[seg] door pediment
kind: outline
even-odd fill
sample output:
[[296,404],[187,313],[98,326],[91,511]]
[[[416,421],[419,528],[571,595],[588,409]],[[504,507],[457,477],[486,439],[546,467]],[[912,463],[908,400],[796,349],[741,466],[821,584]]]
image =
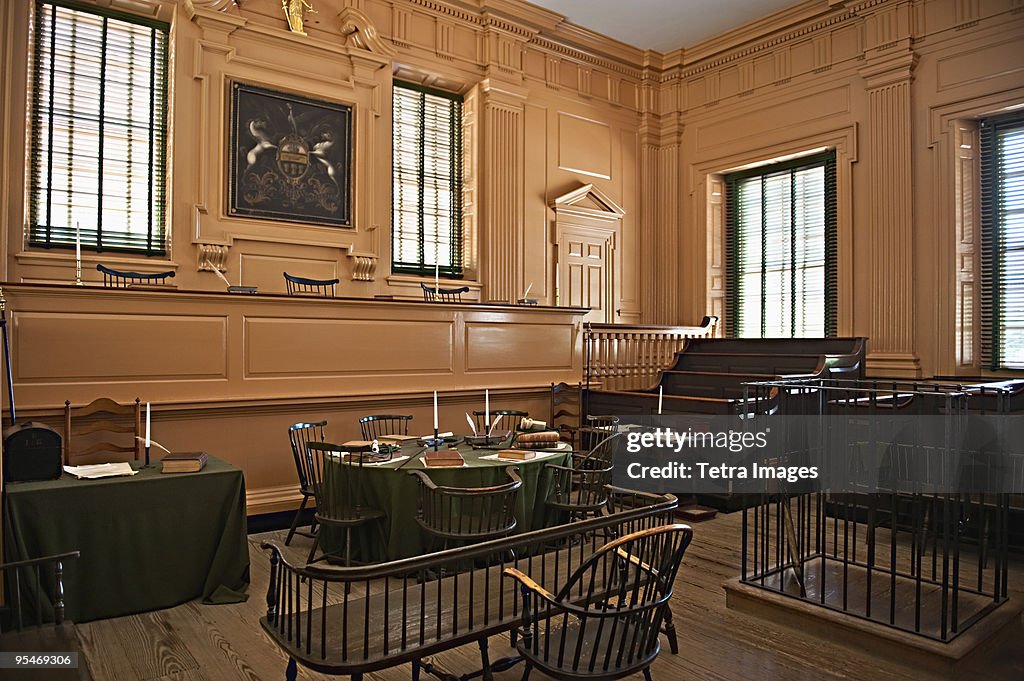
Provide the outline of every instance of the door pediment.
[[551,205],[558,219],[567,216],[582,217],[611,222],[619,222],[625,214],[625,210],[606,194],[592,184],[586,184],[555,199]]

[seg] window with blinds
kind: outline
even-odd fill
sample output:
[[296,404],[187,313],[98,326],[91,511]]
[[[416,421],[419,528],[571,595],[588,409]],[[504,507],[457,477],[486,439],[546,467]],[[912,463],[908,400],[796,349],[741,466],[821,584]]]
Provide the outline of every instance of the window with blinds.
[[393,184],[392,271],[432,276],[437,265],[442,276],[459,279],[463,273],[462,244],[462,101],[460,96],[395,81],[393,89]]
[[727,284],[726,313],[730,334],[735,337],[817,337],[834,336],[836,332],[836,192],[834,153],[830,152],[726,175],[726,234]]
[[165,180],[168,25],[69,3],[37,2],[35,15],[30,168],[30,245],[48,247],[74,247],[79,229],[83,249],[138,252],[155,255],[166,253],[166,193]]
[[981,249],[982,295],[982,361],[989,369],[1024,369],[1024,114],[988,118],[981,123],[981,217],[982,239]]

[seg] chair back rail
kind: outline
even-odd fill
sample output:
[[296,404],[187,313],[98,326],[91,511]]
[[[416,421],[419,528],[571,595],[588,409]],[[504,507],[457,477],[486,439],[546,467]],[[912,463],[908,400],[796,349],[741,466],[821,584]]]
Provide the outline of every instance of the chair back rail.
[[341,281],[337,278],[329,279],[317,279],[302,277],[283,272],[283,276],[286,283],[286,291],[288,295],[318,296],[331,297],[335,296],[336,285]]
[[149,285],[165,285],[168,279],[176,276],[174,270],[154,273],[142,273],[131,271],[124,271],[112,269],[97,263],[96,269],[103,274],[103,286],[113,288],[126,288],[134,284]]
[[428,302],[462,302],[462,295],[469,292],[470,288],[467,286],[452,288],[445,288],[430,286],[424,283],[420,283],[423,292],[424,300]]
[[[497,409],[489,412],[490,422],[493,427],[498,416],[502,417],[498,430],[508,430],[514,433],[519,430],[523,418],[529,417],[529,413],[521,410],[501,409]],[[484,434],[488,412],[481,410],[474,410],[472,413],[478,434]]]
[[409,435],[409,425],[413,418],[411,415],[386,414],[374,414],[359,418],[359,424],[363,440],[374,440],[387,435]]
[[417,522],[430,535],[443,541],[445,546],[454,541],[480,541],[505,536],[514,531],[516,524],[514,513],[518,494],[523,484],[515,466],[509,466],[504,470],[510,482],[504,484],[486,487],[467,488],[440,486],[434,483],[426,472],[418,470],[408,472],[419,481]]
[[[513,566],[531,575],[555,592],[600,547],[599,535],[619,536],[669,523],[677,503],[676,497],[610,488],[610,513],[604,516],[374,565],[341,567],[320,564],[303,566],[291,564],[273,541],[261,545],[271,553],[266,615],[260,622],[273,641],[291,657],[309,669],[334,674],[360,674],[401,664],[512,629],[520,620],[521,601],[514,583],[501,577],[503,569]],[[489,567],[466,568],[477,564]]]

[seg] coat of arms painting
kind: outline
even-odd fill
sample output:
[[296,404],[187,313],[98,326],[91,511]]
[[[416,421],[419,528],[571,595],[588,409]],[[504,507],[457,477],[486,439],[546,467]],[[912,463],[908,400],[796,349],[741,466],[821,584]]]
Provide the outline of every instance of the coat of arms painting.
[[321,101],[237,82],[232,82],[231,102],[229,170],[229,215],[234,216],[332,226],[351,227],[351,149],[352,107],[343,104]]

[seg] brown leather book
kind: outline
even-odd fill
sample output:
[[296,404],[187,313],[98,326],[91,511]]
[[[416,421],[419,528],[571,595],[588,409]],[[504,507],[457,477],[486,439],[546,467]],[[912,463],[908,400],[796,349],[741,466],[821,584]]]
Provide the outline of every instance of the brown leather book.
[[162,473],[200,472],[207,463],[208,457],[207,452],[196,451],[191,452],[173,452],[162,458]]
[[498,458],[510,460],[528,460],[536,457],[536,452],[519,449],[504,449],[498,451]]
[[464,465],[464,459],[458,451],[449,449],[448,451],[443,449],[436,451],[429,451],[424,454],[424,462],[427,467],[455,467]]

